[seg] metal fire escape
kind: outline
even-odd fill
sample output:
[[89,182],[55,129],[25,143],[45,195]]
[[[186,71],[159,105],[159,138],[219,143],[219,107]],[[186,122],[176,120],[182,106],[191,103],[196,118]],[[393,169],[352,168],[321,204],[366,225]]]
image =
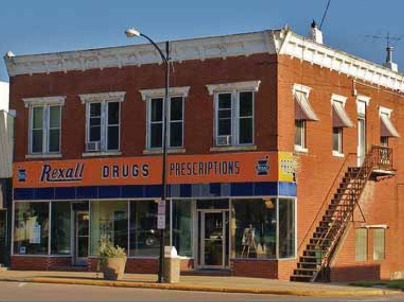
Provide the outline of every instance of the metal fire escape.
[[[328,198],[321,208],[323,215],[321,221],[315,220],[313,225],[308,234],[313,232],[309,240],[303,240],[303,244],[306,244],[305,248],[290,279],[293,281],[301,281],[312,282],[318,280],[329,281],[330,265],[336,250],[338,246],[342,241],[343,236],[353,218],[353,213],[357,207],[362,212],[359,206],[359,202],[362,194],[369,179],[379,179],[394,176],[396,171],[393,168],[392,151],[390,148],[377,146],[373,146],[370,153],[367,154],[361,166],[357,167],[349,166],[345,167],[345,162],[341,168],[344,173],[338,187],[332,196]],[[335,181],[337,183],[338,174]]]

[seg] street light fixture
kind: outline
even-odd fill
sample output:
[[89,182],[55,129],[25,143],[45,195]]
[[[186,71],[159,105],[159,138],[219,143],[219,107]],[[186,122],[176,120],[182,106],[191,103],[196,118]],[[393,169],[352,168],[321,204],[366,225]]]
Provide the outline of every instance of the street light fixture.
[[[141,36],[145,38],[155,47],[159,54],[165,66],[165,95],[163,108],[164,112],[163,118],[162,135],[163,136],[162,141],[163,158],[162,169],[162,187],[163,187],[161,199],[161,204],[164,209],[164,216],[157,218],[162,218],[163,222],[163,226],[158,226],[160,229],[160,245],[159,264],[158,279],[158,283],[163,283],[163,269],[164,247],[165,216],[166,212],[167,186],[167,177],[166,173],[167,159],[167,131],[168,111],[169,89],[169,72],[170,52],[169,41],[166,41],[166,53],[164,54],[160,47],[149,37],[146,35],[133,28],[125,30],[125,35],[129,38]],[[163,214],[159,212],[158,215],[159,216]]]

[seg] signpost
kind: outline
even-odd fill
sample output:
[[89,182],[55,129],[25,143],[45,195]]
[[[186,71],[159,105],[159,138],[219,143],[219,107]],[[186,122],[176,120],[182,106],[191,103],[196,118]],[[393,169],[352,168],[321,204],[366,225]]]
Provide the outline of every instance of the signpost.
[[157,224],[157,228],[160,230],[164,230],[165,228],[166,223],[165,219],[166,215],[166,201],[164,200],[160,200],[158,203],[158,209]]

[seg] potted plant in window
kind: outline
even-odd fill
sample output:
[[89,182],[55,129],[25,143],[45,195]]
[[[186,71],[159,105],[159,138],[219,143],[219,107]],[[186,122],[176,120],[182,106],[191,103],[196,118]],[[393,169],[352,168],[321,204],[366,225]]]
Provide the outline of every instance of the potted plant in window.
[[118,246],[118,245],[114,246],[114,245],[110,240],[106,239],[102,239],[100,242],[99,251],[99,266],[104,276],[104,280],[119,280],[123,278],[127,257],[124,248]]

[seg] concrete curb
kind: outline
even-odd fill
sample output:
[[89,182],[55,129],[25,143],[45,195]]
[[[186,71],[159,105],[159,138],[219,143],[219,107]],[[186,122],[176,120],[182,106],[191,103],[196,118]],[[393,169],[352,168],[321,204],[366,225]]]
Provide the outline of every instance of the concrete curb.
[[92,280],[82,279],[62,278],[40,277],[35,277],[31,278],[0,278],[0,281],[35,283],[69,284],[76,285],[107,286],[112,287],[162,289],[167,290],[192,291],[211,292],[236,293],[255,294],[289,295],[300,296],[314,296],[327,297],[350,296],[379,296],[397,293],[396,291],[380,289],[363,289],[359,290],[355,289],[349,290],[334,290],[330,291],[322,290],[307,290],[291,289],[289,290],[261,288],[241,288],[225,286],[191,285],[187,284],[175,283],[170,284],[164,283],[163,284],[151,282],[123,281]]

